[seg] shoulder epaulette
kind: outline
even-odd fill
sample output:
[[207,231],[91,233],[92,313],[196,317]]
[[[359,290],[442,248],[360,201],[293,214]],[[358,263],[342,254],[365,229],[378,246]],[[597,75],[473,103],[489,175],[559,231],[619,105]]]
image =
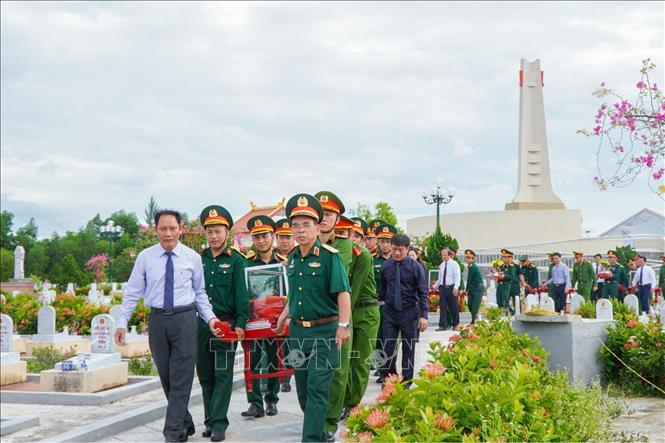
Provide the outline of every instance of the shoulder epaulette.
[[327,244],[322,244],[321,246],[325,249],[332,253],[338,253],[338,250],[331,246]]
[[283,262],[288,260],[288,257],[278,252],[276,252],[275,255],[279,261]]
[[252,250],[251,250],[244,254],[244,257],[249,260],[254,259],[256,256],[256,252]]
[[248,257],[239,250],[239,249],[234,246],[230,246],[232,247],[227,248],[227,252],[229,256],[232,255],[232,251],[234,251],[241,255],[243,258],[247,258]]
[[357,256],[361,256],[362,254],[362,250],[356,245],[354,245],[352,249],[353,254]]

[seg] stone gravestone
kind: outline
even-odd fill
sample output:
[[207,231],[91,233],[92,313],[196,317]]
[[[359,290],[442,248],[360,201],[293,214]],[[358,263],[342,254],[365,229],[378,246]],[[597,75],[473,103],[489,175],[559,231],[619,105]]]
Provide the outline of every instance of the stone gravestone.
[[5,314],[0,314],[0,352],[5,353],[12,352],[13,332],[13,321],[11,317]]
[[551,297],[547,296],[546,296],[541,299],[540,306],[540,308],[546,310],[555,311],[555,305],[554,301]]
[[639,301],[637,297],[633,294],[627,294],[624,298],[624,303],[628,309],[636,313],[637,314],[639,314]]
[[99,314],[92,319],[91,326],[91,334],[92,338],[91,349],[91,353],[111,353],[115,352],[114,343],[115,321],[111,315],[107,314]]
[[75,294],[74,285],[73,283],[68,283],[67,288],[65,292],[68,294]]
[[496,287],[494,287],[490,286],[487,290],[487,296],[486,305],[490,307],[495,307],[497,306],[496,293]]
[[87,301],[93,304],[98,304],[100,300],[98,291],[96,283],[91,283],[89,293],[88,291]]
[[529,311],[533,308],[538,306],[539,305],[538,298],[535,294],[528,294],[525,298],[525,311]]
[[[136,326],[132,325],[125,337],[126,345],[124,346],[117,346],[116,348],[121,354],[122,358],[129,358],[150,355],[149,340],[147,335],[138,334]],[[114,325],[117,325],[122,313],[122,305],[116,305],[110,308],[109,314],[115,321]]]
[[24,270],[24,266],[25,250],[22,245],[18,245],[15,249],[14,254],[14,280],[23,280],[25,277]]
[[579,294],[574,292],[571,296],[571,304],[570,308],[571,310],[571,314],[574,314],[584,302],[584,298]]
[[44,306],[39,309],[38,314],[38,318],[37,331],[38,335],[43,336],[51,336],[55,335],[56,315],[55,309],[51,306]]
[[602,298],[603,299],[598,300],[596,304],[596,319],[601,320],[613,320],[613,309],[610,300]]

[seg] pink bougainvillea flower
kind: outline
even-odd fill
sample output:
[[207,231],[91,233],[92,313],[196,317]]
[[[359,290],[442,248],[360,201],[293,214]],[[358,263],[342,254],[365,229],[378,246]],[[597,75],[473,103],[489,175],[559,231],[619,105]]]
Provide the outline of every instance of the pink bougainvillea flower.
[[446,368],[440,363],[434,363],[428,362],[423,366],[422,370],[425,376],[430,379],[440,375],[444,372]]
[[365,421],[367,425],[374,429],[378,429],[383,428],[387,424],[389,420],[389,416],[387,411],[383,409],[374,409],[369,415]]
[[436,428],[443,430],[447,432],[453,427],[454,423],[454,419],[446,413],[438,414],[435,419],[435,424]]
[[636,85],[636,86],[638,89],[642,89],[646,86],[645,85],[644,81],[640,80]]

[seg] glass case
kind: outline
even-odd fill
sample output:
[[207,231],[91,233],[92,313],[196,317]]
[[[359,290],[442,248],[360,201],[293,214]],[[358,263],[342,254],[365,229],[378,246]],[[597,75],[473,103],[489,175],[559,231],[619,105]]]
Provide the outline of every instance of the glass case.
[[286,272],[286,268],[283,264],[279,263],[245,268],[245,275],[250,303],[250,317],[246,327],[247,330],[272,328],[276,326],[277,320],[285,305],[288,292],[288,281]]

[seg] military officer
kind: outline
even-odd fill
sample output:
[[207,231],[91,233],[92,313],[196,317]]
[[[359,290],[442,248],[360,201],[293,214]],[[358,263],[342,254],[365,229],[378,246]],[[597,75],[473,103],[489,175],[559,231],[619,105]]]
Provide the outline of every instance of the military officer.
[[[276,224],[269,216],[259,215],[249,219],[247,223],[256,252],[251,250],[247,255],[246,267],[252,267],[285,262],[287,258],[274,250],[273,245]],[[253,380],[253,388],[251,392],[247,391],[247,400],[250,405],[248,410],[241,413],[242,417],[263,417],[265,413],[270,416],[278,414],[277,408],[279,387],[279,378],[267,378],[267,392],[264,397],[261,392],[261,379]],[[260,361],[264,358],[268,364],[268,372],[276,372],[278,367],[277,342],[273,340],[254,340],[246,345],[251,346],[250,359],[253,374],[260,373]]]
[[519,258],[521,264],[520,269],[520,273],[523,278],[523,281],[527,289],[536,290],[539,286],[539,280],[538,269],[534,264],[530,262],[528,255],[520,255]]
[[372,256],[375,256],[378,250],[378,241],[375,232],[375,230],[370,223],[366,223],[367,227],[365,228],[364,239],[364,244]]
[[503,263],[499,268],[500,274],[496,278],[498,282],[496,292],[498,307],[511,311],[510,300],[513,290],[513,286],[516,281],[519,283],[519,279],[517,271],[517,267],[512,261],[514,254],[510,251],[506,249],[501,249],[501,255]]
[[[376,227],[375,232],[378,242],[378,250],[376,255],[374,255],[373,262],[375,281],[380,282],[382,268],[385,262],[390,259],[392,250],[391,239],[397,232],[396,228],[390,224],[384,223]],[[381,318],[377,335],[376,351],[375,354],[378,358],[375,360],[383,360],[387,363],[382,335],[383,304],[380,301],[380,314]],[[386,365],[380,365],[374,375],[378,375],[377,383],[383,383],[385,376],[384,371],[388,367],[381,367]]]
[[593,288],[596,277],[593,267],[590,262],[585,259],[583,253],[578,251],[573,251],[575,262],[571,277],[571,286],[574,287],[577,282],[577,288],[576,290],[579,295],[583,296],[586,301],[590,300],[592,288]]
[[[547,279],[549,282],[552,278],[552,272],[554,265],[554,252],[550,252],[549,254],[548,252],[548,259],[549,261],[548,266],[548,270]],[[548,296],[553,299],[553,288],[552,284],[548,284],[547,286],[548,292]]]
[[618,257],[616,251],[610,249],[607,253],[609,264],[608,271],[611,276],[605,279],[604,291],[603,298],[616,298],[622,301],[625,294],[625,288],[627,288],[629,283],[628,274],[623,266],[618,263]]
[[465,252],[465,258],[468,268],[466,285],[468,297],[467,298],[470,312],[472,317],[471,324],[475,323],[485,288],[482,275],[476,263],[475,264],[476,255],[473,250],[467,249]]
[[344,411],[342,418],[346,418],[351,408],[359,404],[366,390],[369,376],[369,361],[374,351],[380,318],[376,284],[373,269],[373,258],[369,251],[363,246],[363,238],[369,227],[364,220],[358,218],[354,220],[354,244],[350,276],[352,313],[351,317],[353,322],[351,355],[349,372],[346,391],[344,398]]
[[351,261],[351,251],[353,244],[351,238],[344,238],[336,239],[335,234],[335,227],[339,221],[341,216],[345,211],[345,207],[341,200],[333,193],[329,191],[320,191],[314,195],[319,201],[324,214],[319,224],[319,241],[323,244],[327,244],[338,250],[338,253],[348,273]]
[[308,194],[297,194],[289,199],[286,210],[298,246],[289,256],[287,268],[289,283],[288,307],[280,315],[275,332],[281,334],[290,318],[290,359],[295,369],[296,390],[300,406],[304,413],[302,442],[319,442],[325,440],[325,422],[329,404],[330,386],[336,369],[339,365],[339,350],[344,343],[348,342],[350,334],[350,288],[347,272],[337,251],[332,247],[319,241],[317,237],[320,221],[324,216],[322,207],[317,198]]
[[[244,257],[239,251],[227,246],[228,232],[233,225],[233,220],[229,212],[221,206],[213,205],[204,208],[200,216],[200,221],[204,228],[209,247],[202,252],[206,291],[216,315],[220,320],[229,322],[241,340],[244,336],[244,329],[249,316],[249,303],[244,274]],[[201,385],[203,397],[205,430],[202,436],[210,437],[212,441],[221,441],[225,439],[225,432],[229,424],[227,414],[231,396],[233,381],[233,371],[237,342],[226,343],[214,337],[205,323],[199,320],[196,370]]]
[[664,264],[660,267],[659,271],[658,286],[661,290],[661,296],[665,296],[664,292],[665,290],[665,256],[664,254],[661,258]]
[[295,242],[293,239],[291,227],[288,219],[284,218],[275,222],[275,233],[277,246],[276,249],[282,256],[287,257],[292,252],[295,247]]

